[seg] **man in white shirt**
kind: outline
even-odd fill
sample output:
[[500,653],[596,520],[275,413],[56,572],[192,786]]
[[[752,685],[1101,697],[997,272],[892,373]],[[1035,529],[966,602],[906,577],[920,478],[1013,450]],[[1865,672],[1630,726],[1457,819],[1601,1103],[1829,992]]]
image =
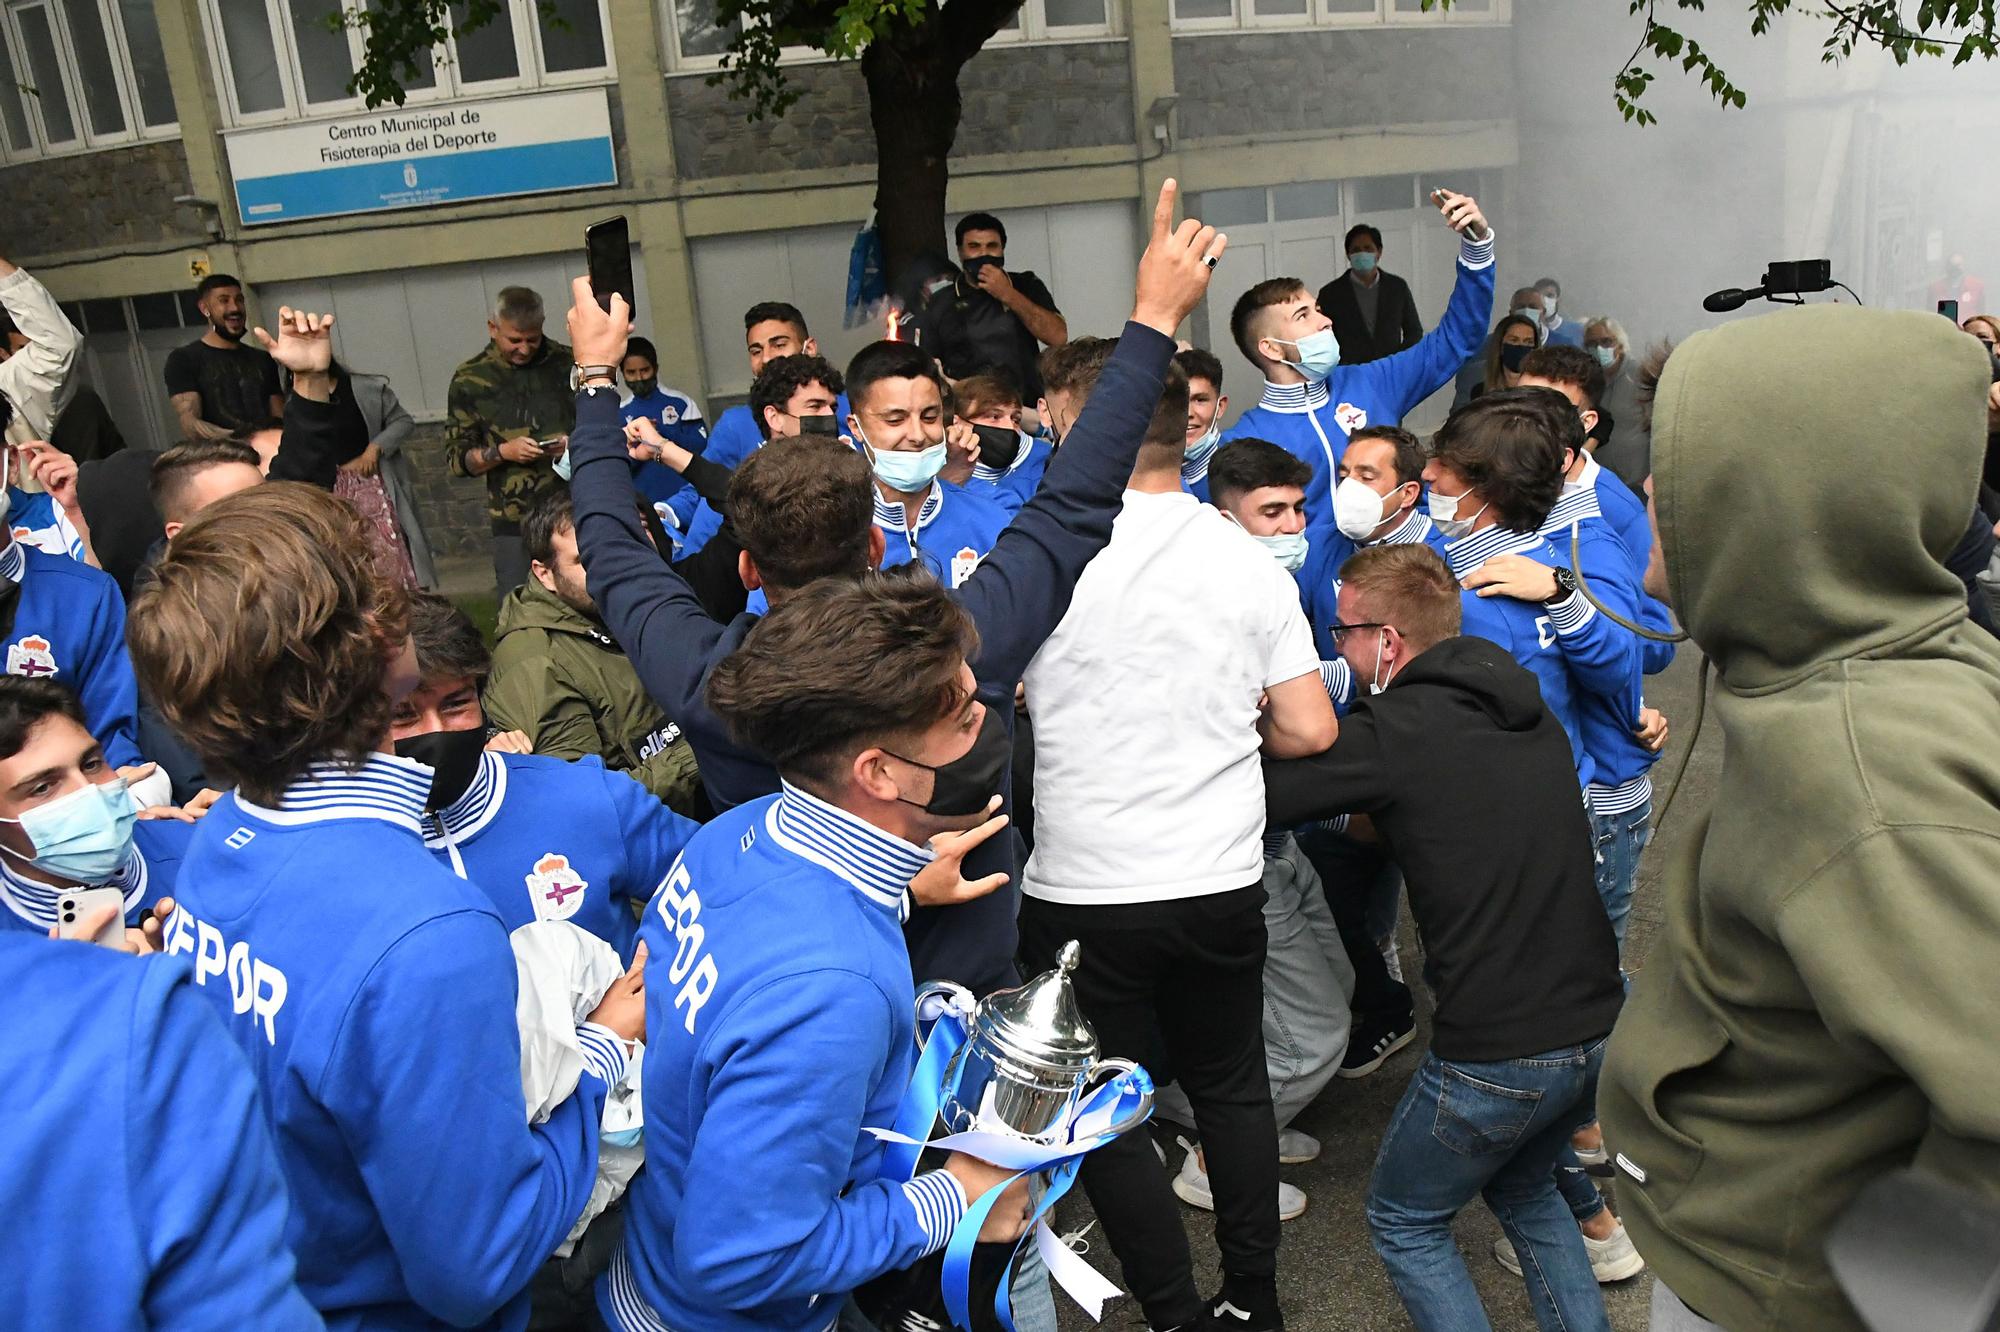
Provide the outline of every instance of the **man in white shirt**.
[[50,438],[56,422],[75,393],[74,369],[82,338],[45,287],[24,271],[0,257],[0,393],[11,412],[5,426],[5,441],[14,444]]
[[[1277,756],[1317,753],[1332,744],[1338,729],[1293,580],[1254,540],[1181,488],[1187,408],[1186,377],[1174,369],[1141,449],[1110,543],[1083,572],[1066,616],[1025,673],[1026,699],[1035,725],[1037,843],[1023,875],[1021,951],[1030,973],[1051,966],[1065,940],[1082,942],[1077,998],[1107,1054],[1148,1057],[1158,1036],[1193,1109],[1212,1175],[1224,1288],[1207,1306],[1199,1297],[1177,1208],[1145,1135],[1131,1135],[1090,1155],[1081,1178],[1150,1326],[1160,1332],[1204,1324],[1218,1314],[1248,1332],[1283,1329],[1276,1298],[1277,1139],[1262,1037],[1264,790],[1258,751]],[[1044,356],[1045,393],[1058,431],[1080,411],[1112,344],[1086,338]]]

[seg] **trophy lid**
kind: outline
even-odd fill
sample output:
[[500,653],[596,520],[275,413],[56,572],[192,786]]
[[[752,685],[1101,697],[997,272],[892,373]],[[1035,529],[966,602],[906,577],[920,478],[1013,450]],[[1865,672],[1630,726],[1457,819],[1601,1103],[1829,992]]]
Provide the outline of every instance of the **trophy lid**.
[[979,1037],[1011,1058],[1060,1069],[1085,1069],[1097,1056],[1098,1040],[1079,1010],[1070,976],[1080,961],[1080,945],[1072,940],[1061,949],[1057,967],[1038,976],[1019,987],[994,993],[980,1004],[974,1025]]

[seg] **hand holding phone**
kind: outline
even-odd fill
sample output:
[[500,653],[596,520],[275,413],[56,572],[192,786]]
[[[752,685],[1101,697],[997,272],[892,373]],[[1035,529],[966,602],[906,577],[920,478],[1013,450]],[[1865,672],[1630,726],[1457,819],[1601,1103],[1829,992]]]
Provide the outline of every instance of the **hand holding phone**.
[[58,938],[83,940],[103,946],[122,949],[125,943],[124,898],[122,891],[114,887],[75,888],[63,892],[58,896],[56,933]]
[[621,215],[591,225],[586,230],[586,252],[591,288],[600,307],[608,313],[611,309],[611,298],[614,293],[624,297],[628,310],[636,320],[636,299],[628,220]]

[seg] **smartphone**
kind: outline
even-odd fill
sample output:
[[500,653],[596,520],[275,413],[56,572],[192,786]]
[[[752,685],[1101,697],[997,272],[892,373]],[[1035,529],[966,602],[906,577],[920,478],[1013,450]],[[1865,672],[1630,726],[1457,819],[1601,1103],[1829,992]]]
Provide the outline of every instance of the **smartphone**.
[[805,435],[820,435],[837,438],[839,434],[839,424],[835,415],[805,415],[799,418],[801,433]]
[[562,447],[563,441],[561,436],[536,441],[539,448],[545,453],[553,453]]
[[1429,198],[1433,205],[1441,209],[1445,206],[1447,194],[1455,194],[1457,191],[1451,191],[1441,188],[1437,188],[1430,192]]
[[[105,946],[115,946],[123,941],[125,901],[123,891],[114,887],[75,888],[64,892],[58,897],[57,914],[58,937],[65,939],[82,939]],[[108,925],[94,937],[82,934],[83,919],[103,907],[112,907],[114,913]]]
[[1959,302],[1954,299],[1951,300],[1941,300],[1937,302],[1937,313],[1951,320],[1956,326],[1959,322]]
[[585,234],[588,274],[598,302],[608,313],[612,294],[622,295],[636,319],[636,299],[628,221],[621,215],[590,225]]

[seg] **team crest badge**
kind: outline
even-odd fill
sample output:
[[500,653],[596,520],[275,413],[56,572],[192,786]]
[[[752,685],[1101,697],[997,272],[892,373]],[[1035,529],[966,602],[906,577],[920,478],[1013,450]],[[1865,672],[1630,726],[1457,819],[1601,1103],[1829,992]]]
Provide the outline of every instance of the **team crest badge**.
[[571,866],[566,856],[550,852],[539,859],[525,881],[532,899],[537,921],[563,921],[573,917],[582,904],[588,885]]
[[962,547],[951,559],[951,586],[955,588],[963,585],[977,568],[981,558],[977,551],[969,547]]
[[8,646],[6,656],[6,674],[31,678],[48,678],[59,673],[49,640],[39,635],[29,635]]
[[1345,432],[1351,435],[1355,431],[1366,427],[1368,420],[1367,413],[1351,404],[1344,402],[1336,406],[1335,417],[1337,422]]

